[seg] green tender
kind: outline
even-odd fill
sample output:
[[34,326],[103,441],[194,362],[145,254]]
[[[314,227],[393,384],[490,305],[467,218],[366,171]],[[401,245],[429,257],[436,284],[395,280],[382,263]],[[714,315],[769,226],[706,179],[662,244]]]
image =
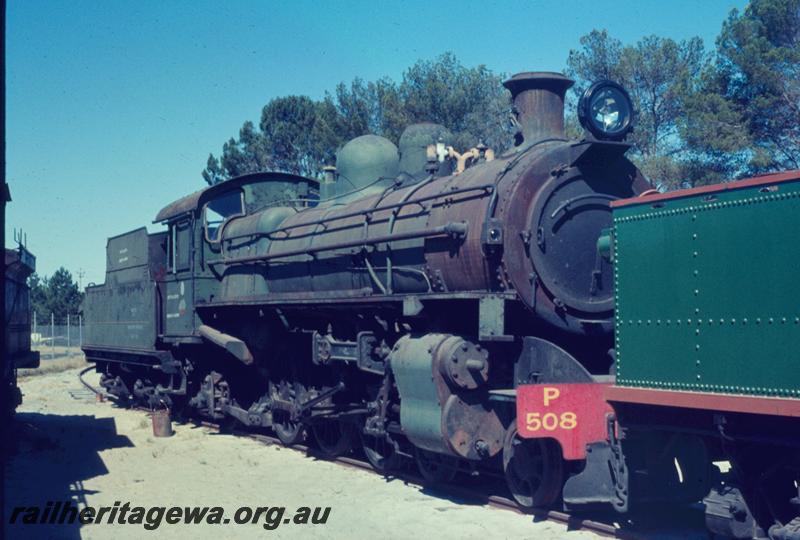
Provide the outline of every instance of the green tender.
[[771,185],[751,187],[614,208],[613,247],[615,271],[616,327],[615,338],[617,385],[634,387],[790,397],[800,397],[800,241],[800,180]]
[[143,227],[109,239],[107,246],[107,270],[105,284],[87,286],[83,307],[85,326],[82,345],[87,348],[112,348],[150,350],[154,348],[157,337],[156,323],[157,287],[149,272],[148,257],[149,237],[146,228]]

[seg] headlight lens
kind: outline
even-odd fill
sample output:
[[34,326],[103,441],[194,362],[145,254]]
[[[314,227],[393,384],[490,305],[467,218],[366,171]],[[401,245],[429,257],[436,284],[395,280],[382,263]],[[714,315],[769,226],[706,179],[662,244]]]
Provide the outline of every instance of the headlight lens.
[[633,112],[632,104],[629,95],[622,86],[611,81],[600,81],[589,87],[584,93],[579,102],[579,119],[582,126],[598,138],[616,140],[622,140],[632,128]]

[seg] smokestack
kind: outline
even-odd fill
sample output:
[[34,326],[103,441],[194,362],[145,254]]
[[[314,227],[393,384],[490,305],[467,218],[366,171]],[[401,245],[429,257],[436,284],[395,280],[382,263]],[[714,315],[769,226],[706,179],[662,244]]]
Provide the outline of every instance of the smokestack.
[[565,138],[564,125],[564,100],[566,91],[574,84],[573,80],[559,73],[549,72],[525,72],[514,75],[502,84],[511,92],[514,106],[521,129],[522,141],[517,141],[517,146],[523,142],[528,144],[551,138]]

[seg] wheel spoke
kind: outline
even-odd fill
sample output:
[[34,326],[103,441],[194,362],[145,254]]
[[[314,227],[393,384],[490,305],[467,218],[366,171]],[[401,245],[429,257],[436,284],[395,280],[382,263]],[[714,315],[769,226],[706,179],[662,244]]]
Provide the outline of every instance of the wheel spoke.
[[521,489],[519,491],[527,496],[531,496],[534,492],[533,488],[531,484],[527,479],[523,479],[522,481],[521,479],[519,486]]
[[315,424],[311,428],[320,450],[329,457],[337,457],[347,453],[353,448],[353,439],[352,430],[349,425],[341,423],[337,420],[324,420]]
[[458,471],[458,463],[457,458],[417,448],[415,452],[418,468],[424,479],[431,483],[446,483],[452,481]]
[[519,505],[526,508],[550,506],[558,500],[563,480],[563,462],[556,444],[546,440],[531,439],[525,440],[518,436],[514,421],[506,432],[503,453],[504,471],[509,489]]
[[362,434],[362,444],[364,452],[368,460],[375,470],[382,472],[387,472],[395,468],[399,463],[399,457],[395,449],[394,442],[390,440],[388,433],[382,437],[376,437],[366,434]]

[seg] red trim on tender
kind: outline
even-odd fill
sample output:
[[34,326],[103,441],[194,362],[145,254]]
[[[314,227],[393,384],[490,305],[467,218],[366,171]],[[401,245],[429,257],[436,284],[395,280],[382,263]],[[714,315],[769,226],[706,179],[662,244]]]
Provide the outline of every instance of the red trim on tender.
[[795,180],[800,180],[800,170],[794,170],[781,173],[775,173],[738,181],[729,182],[695,188],[672,191],[672,192],[654,194],[613,201],[609,204],[613,208],[639,204],[649,204],[654,202],[682,198],[702,194],[706,194],[771,184]]
[[661,390],[611,386],[606,389],[605,396],[607,401],[695,409],[711,410],[728,412],[793,417],[800,417],[800,399],[750,396],[741,395]]

